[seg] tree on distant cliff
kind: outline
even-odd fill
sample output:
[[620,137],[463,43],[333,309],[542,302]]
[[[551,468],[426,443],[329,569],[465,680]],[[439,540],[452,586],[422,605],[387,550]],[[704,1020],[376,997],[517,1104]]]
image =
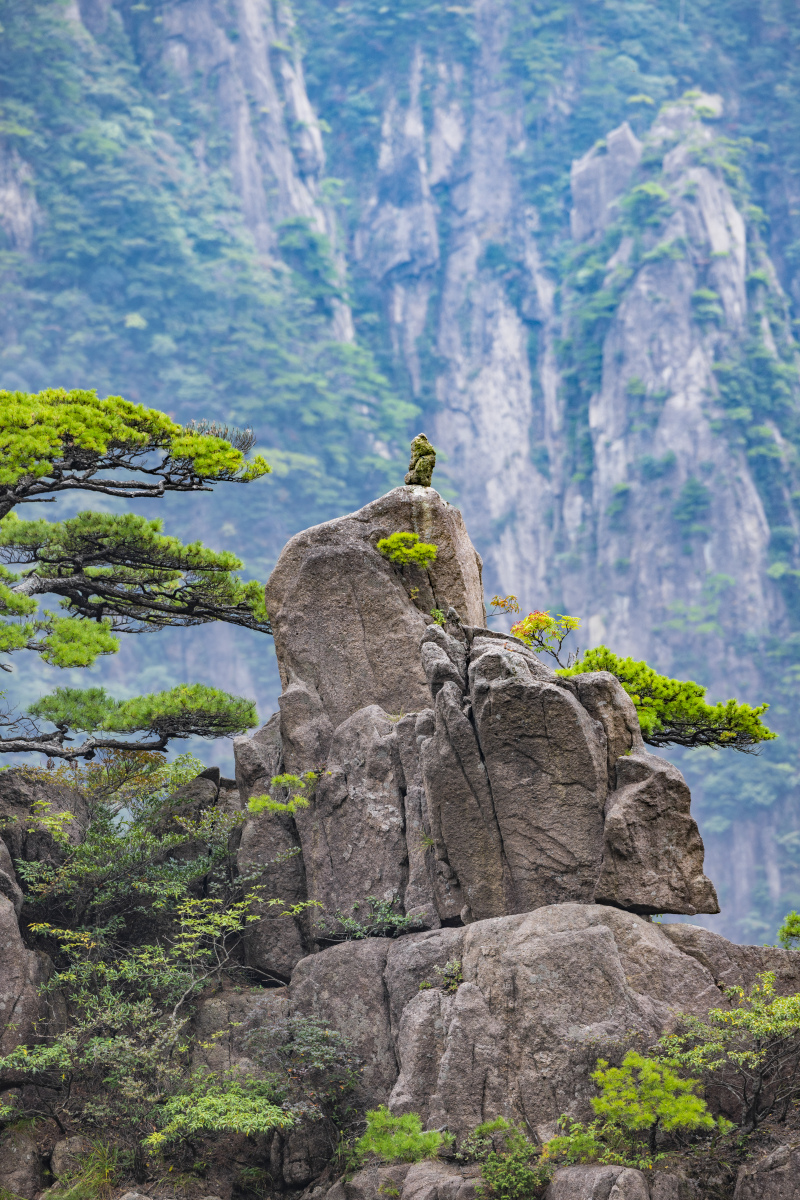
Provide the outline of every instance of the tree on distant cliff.
[[[161,522],[130,514],[83,512],[65,521],[21,520],[13,510],[17,504],[52,502],[58,493],[77,490],[126,499],[163,497],[167,492],[209,491],[220,482],[248,483],[271,470],[262,457],[246,458],[254,442],[253,435],[203,422],[180,426],[162,413],[113,396],[100,400],[93,391],[48,390],[36,395],[0,392],[0,564],[0,623],[0,652],[33,650],[49,663],[60,667],[85,667],[119,648],[118,635],[222,621],[265,633],[271,632],[260,583],[237,578],[242,562],[231,553],[211,551],[198,542],[186,545],[161,533]],[[132,743],[105,735],[140,733],[152,740],[134,743],[137,748],[164,749],[171,737],[212,736],[240,732],[256,723],[253,704],[199,684],[116,704],[102,689],[61,689],[35,704],[22,719],[7,712],[0,720],[10,736],[0,737],[0,748],[6,752],[37,751],[61,758],[91,757],[98,748],[122,749]],[[65,615],[38,609],[38,596],[57,595]],[[87,732],[90,736],[78,746],[70,744],[69,729]],[[39,719],[56,725],[55,733],[42,732]],[[15,575],[7,565],[24,565],[29,569]]]

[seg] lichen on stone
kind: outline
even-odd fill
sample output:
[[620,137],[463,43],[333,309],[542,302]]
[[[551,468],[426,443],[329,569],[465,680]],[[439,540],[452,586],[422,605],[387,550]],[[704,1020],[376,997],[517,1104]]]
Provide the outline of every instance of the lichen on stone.
[[436,451],[423,432],[412,440],[409,470],[405,477],[405,485],[416,486],[430,487],[436,459]]

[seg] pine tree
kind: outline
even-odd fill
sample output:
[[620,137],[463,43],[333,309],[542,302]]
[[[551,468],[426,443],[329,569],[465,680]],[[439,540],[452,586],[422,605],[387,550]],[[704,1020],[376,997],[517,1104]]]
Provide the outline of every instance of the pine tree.
[[[0,392],[0,565],[0,652],[32,651],[58,667],[86,667],[119,648],[118,634],[224,621],[264,633],[271,632],[260,583],[238,578],[242,563],[235,555],[163,535],[161,522],[134,515],[84,512],[64,521],[23,520],[13,510],[18,504],[52,502],[59,493],[76,490],[123,498],[161,498],[168,492],[211,491],[218,482],[249,483],[271,471],[262,456],[246,458],[254,443],[254,435],[205,422],[181,426],[162,413],[113,396],[100,400],[93,391],[47,390],[36,395]],[[7,752],[36,751],[62,759],[91,758],[98,749],[165,749],[170,739],[198,735],[212,737],[243,731],[257,722],[253,703],[212,688],[192,684],[118,704],[101,689],[60,688],[31,707],[21,718],[8,711],[0,719],[8,734],[0,737],[0,748]],[[65,615],[39,610],[40,597],[57,596]],[[108,734],[143,734],[145,740],[131,742]],[[83,731],[89,736],[75,746],[69,731]],[[54,733],[40,729],[42,719],[56,726]],[[22,573],[13,573],[8,566],[24,566]]]

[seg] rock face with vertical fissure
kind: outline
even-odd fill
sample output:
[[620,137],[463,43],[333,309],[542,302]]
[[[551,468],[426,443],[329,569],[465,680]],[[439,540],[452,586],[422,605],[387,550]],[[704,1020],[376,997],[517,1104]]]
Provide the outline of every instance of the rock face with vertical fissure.
[[[460,515],[431,488],[399,487],[357,512],[300,533],[286,545],[266,589],[283,684],[280,713],[253,739],[236,741],[240,787],[265,789],[278,770],[317,772],[309,807],[294,814],[265,812],[247,821],[239,850],[239,868],[263,866],[263,881],[286,902],[313,901],[318,920],[267,922],[249,940],[251,965],[284,977],[315,942],[313,929],[331,931],[334,917],[364,914],[374,901],[389,902],[421,928],[470,923],[570,902],[600,902],[641,914],[716,912],[714,887],[703,873],[703,845],[690,811],[690,792],[676,767],[645,751],[634,706],[615,677],[604,671],[563,680],[520,640],[485,629],[479,562]],[[427,569],[394,563],[377,550],[379,540],[406,530],[437,546],[436,561]]]

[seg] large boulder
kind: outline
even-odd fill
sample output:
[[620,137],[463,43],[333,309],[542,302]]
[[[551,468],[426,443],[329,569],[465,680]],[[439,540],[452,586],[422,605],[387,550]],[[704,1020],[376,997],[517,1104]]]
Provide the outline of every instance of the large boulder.
[[788,1143],[779,1147],[763,1157],[740,1168],[737,1179],[733,1200],[800,1200],[800,1138],[795,1137]]
[[643,751],[618,758],[616,764],[616,789],[609,798],[603,830],[603,865],[595,893],[595,899],[642,913],[680,913],[689,915],[719,911],[715,888],[703,872],[704,848],[696,823],[690,814],[690,791],[679,770],[668,761]]
[[35,813],[34,804],[41,801],[49,806],[46,811],[48,816],[66,816],[62,827],[70,843],[75,844],[81,841],[88,823],[88,810],[85,798],[80,791],[49,779],[45,773],[24,768],[14,768],[0,772],[0,834],[12,858],[28,861],[62,862],[68,851],[55,840],[51,832]]
[[[295,970],[288,992],[291,1011],[319,1017],[350,1037],[365,1066],[358,1098],[364,1108],[387,1102],[395,1112],[419,1112],[427,1128],[447,1127],[461,1138],[482,1121],[501,1115],[531,1130],[542,1140],[552,1135],[562,1112],[583,1118],[590,1114],[591,1072],[598,1055],[652,1042],[684,1012],[700,1015],[726,1002],[713,972],[672,935],[683,926],[663,926],[611,906],[566,903],[512,915],[407,935],[394,941],[375,939],[341,944],[304,959]],[[743,959],[736,968],[737,948],[716,935],[703,930],[706,961],[729,962],[728,981],[746,984],[754,964]],[[786,990],[800,990],[800,952],[770,951]],[[442,973],[447,964],[460,964],[462,983],[451,968],[449,979]]]
[[[356,512],[299,533],[287,543],[267,584],[266,594],[282,682],[281,725],[287,769],[297,772],[324,764],[335,728],[360,708],[377,703],[390,715],[418,709],[429,703],[419,647],[433,608],[448,612],[451,606],[465,624],[483,625],[484,617],[480,559],[472,546],[459,511],[445,502],[433,488],[399,487]],[[377,541],[399,531],[416,532],[422,541],[438,545],[437,561],[427,570],[393,565],[376,550]]]
[[[281,771],[318,773],[307,810],[262,813],[247,820],[238,853],[238,870],[287,903],[322,906],[318,917],[264,919],[247,933],[247,960],[254,968],[284,981],[303,954],[323,943],[337,915],[363,912],[371,897],[392,902],[424,928],[478,921],[567,902],[601,902],[641,914],[718,912],[716,893],[703,872],[703,844],[690,811],[690,792],[677,768],[645,750],[635,708],[616,677],[604,671],[562,679],[520,639],[485,628],[479,562],[460,517],[432,488],[400,487],[355,513],[298,534],[286,546],[266,588],[282,679],[281,712],[251,740],[236,740],[238,790],[242,803]],[[438,545],[437,561],[428,569],[391,563],[376,550],[379,539],[404,529]]]
[[38,990],[47,981],[52,965],[46,955],[26,949],[22,939],[13,902],[4,895],[0,895],[0,1015],[0,1053],[7,1054],[17,1045],[29,1043],[36,1038],[37,1024],[44,1014],[44,1006]]
[[545,1200],[652,1200],[647,1178],[641,1171],[616,1165],[583,1165],[563,1168],[557,1170],[545,1194]]
[[[532,913],[477,922],[462,930],[460,946],[442,945],[436,966],[459,960],[464,980],[453,992],[436,986],[417,991],[403,1006],[396,1035],[399,1074],[388,1104],[397,1112],[419,1111],[430,1128],[444,1125],[463,1136],[477,1124],[498,1114],[534,1129],[541,1138],[549,1136],[560,1113],[585,1114],[593,1088],[588,1077],[599,1049],[625,1043],[634,1033],[654,1041],[678,1011],[702,1013],[721,999],[712,977],[698,962],[680,953],[658,927],[634,915],[603,906],[571,903],[540,908]],[[402,943],[390,950],[387,986],[396,988],[401,964],[391,960],[410,954]],[[430,949],[446,930],[423,935]],[[427,982],[437,982],[432,969]]]
[[43,1172],[41,1159],[33,1133],[27,1130],[10,1128],[0,1138],[0,1194],[22,1200],[33,1200],[41,1193],[43,1186]]
[[[288,980],[294,966],[311,948],[307,922],[281,916],[268,903],[270,898],[280,899],[284,906],[304,902],[307,896],[305,868],[298,832],[291,814],[267,811],[249,816],[243,827],[237,853],[237,868],[241,878],[256,881],[264,888],[264,902],[253,908],[262,919],[250,925],[244,937],[247,965],[267,978]],[[253,738],[238,737],[234,741],[237,785],[242,806],[252,797],[269,793],[272,778],[282,773],[283,761],[279,714],[275,714]]]

